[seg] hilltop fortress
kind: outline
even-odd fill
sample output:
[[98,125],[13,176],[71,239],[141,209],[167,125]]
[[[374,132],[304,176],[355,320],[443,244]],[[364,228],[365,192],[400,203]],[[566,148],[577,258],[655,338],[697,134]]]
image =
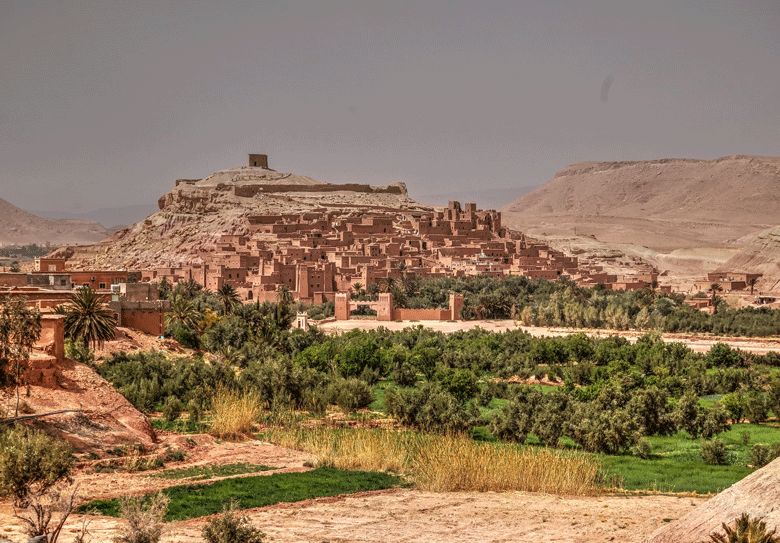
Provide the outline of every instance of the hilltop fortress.
[[[195,280],[214,292],[226,284],[232,285],[244,301],[275,300],[279,287],[287,287],[299,301],[317,304],[340,299],[341,314],[357,302],[336,294],[354,292],[356,282],[363,289],[413,276],[418,278],[515,275],[553,280],[564,274],[584,285],[601,283],[620,288],[639,288],[658,279],[653,269],[639,270],[636,277],[609,276],[596,266],[581,267],[576,256],[568,256],[503,225],[501,211],[478,209],[476,204],[451,201],[446,208],[427,207],[409,198],[402,182],[382,187],[359,184],[330,184],[268,168],[268,156],[251,154],[247,166],[219,171],[203,179],[178,179],[172,191],[158,200],[160,212],[96,245],[64,248],[52,254],[44,265],[72,270],[121,269],[138,271],[143,282]],[[454,300],[439,318],[457,318],[458,300]],[[385,318],[399,318],[391,311],[381,310]],[[424,318],[422,314],[405,318]]]

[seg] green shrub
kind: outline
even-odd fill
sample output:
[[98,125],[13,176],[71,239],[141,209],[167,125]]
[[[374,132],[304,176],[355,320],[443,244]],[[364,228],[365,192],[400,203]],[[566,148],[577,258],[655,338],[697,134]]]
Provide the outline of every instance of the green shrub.
[[179,326],[173,330],[172,334],[176,341],[185,348],[196,349],[200,348],[200,341],[197,333],[184,326]]
[[770,455],[771,454],[770,447],[767,445],[757,443],[753,445],[750,451],[750,463],[755,467],[761,467],[767,464],[771,460]]
[[467,430],[469,423],[469,416],[464,409],[462,404],[437,384],[426,383],[416,389],[401,389],[396,392],[388,391],[385,398],[386,407],[389,414],[398,419],[404,424],[420,428],[428,431],[445,432],[455,432]]
[[200,402],[193,398],[188,402],[187,406],[188,416],[189,420],[196,424],[202,420],[203,414],[203,410]]
[[253,526],[248,517],[237,513],[237,503],[232,500],[230,506],[224,508],[222,513],[207,523],[202,530],[202,536],[207,543],[261,543],[265,538],[265,534]]
[[712,438],[714,436],[727,430],[730,426],[728,418],[728,414],[726,410],[720,402],[716,402],[704,411],[704,419],[701,428],[701,436],[706,439]]
[[168,396],[165,401],[162,407],[162,413],[165,419],[170,422],[177,420],[180,416],[183,409],[182,403],[177,397],[173,396]]
[[634,456],[644,459],[648,459],[651,454],[651,446],[649,442],[646,438],[642,437],[643,438],[638,439],[636,443],[633,448],[633,452]]
[[331,399],[330,403],[337,405],[342,411],[346,413],[361,409],[366,407],[374,401],[374,396],[371,386],[363,380],[352,378],[337,381],[331,385],[329,392]]
[[161,493],[157,493],[145,504],[143,497],[120,497],[121,516],[128,524],[120,530],[120,535],[113,540],[117,543],[158,543],[162,533],[162,522],[168,510],[169,497]]
[[454,369],[448,368],[437,373],[437,379],[441,384],[442,388],[450,393],[459,401],[463,403],[476,395],[479,391],[479,384],[476,376],[471,370],[465,369]]
[[15,504],[19,507],[25,507],[32,491],[40,495],[63,479],[69,479],[75,460],[70,447],[66,442],[52,438],[42,432],[24,427],[17,427],[6,431],[0,430],[0,495],[12,495]]
[[727,463],[727,451],[724,442],[716,437],[711,440],[705,440],[701,442],[701,454],[702,458],[707,464],[716,465],[723,465]]
[[74,341],[66,337],[65,342],[65,357],[93,367],[95,362],[94,351],[91,350],[80,341]]

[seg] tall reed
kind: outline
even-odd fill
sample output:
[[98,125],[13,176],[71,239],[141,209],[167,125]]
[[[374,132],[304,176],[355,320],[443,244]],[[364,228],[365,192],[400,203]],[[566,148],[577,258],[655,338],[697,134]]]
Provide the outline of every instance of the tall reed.
[[464,435],[445,436],[408,431],[397,432],[378,429],[288,428],[277,429],[265,434],[269,440],[283,446],[302,450],[313,455],[319,463],[343,469],[359,469],[397,472],[408,476],[418,489],[436,491],[504,491],[515,490],[574,495],[588,495],[598,493],[601,478],[600,464],[594,456],[577,453],[503,443],[479,443]]
[[242,392],[224,389],[218,389],[211,400],[211,419],[209,427],[209,434],[222,439],[237,440],[251,435],[254,429],[254,424],[259,418],[263,411],[262,403],[257,393],[250,391]]

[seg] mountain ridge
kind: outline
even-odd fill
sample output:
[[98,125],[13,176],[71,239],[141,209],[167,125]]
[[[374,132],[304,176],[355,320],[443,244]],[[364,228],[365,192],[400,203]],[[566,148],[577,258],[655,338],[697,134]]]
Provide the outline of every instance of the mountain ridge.
[[0,244],[6,245],[47,244],[57,245],[64,244],[77,244],[94,243],[103,239],[109,235],[109,231],[97,222],[78,219],[54,219],[44,218],[25,211],[0,197]]

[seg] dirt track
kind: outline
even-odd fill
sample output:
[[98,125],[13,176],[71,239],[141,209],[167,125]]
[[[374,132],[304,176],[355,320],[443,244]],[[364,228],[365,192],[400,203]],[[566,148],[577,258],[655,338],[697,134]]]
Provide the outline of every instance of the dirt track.
[[[331,321],[319,325],[324,331],[337,332],[359,329],[368,330],[382,326],[391,330],[398,330],[419,325],[446,333],[481,328],[490,331],[501,332],[509,330],[520,329],[536,337],[558,337],[581,332],[593,337],[607,337],[615,335],[625,337],[633,343],[644,334],[644,332],[591,329],[577,329],[558,327],[534,327],[522,326],[513,320],[466,321],[449,322],[445,321],[393,322],[381,322],[374,320],[357,320]],[[770,352],[780,352],[780,338],[747,338],[719,337],[691,334],[661,334],[664,342],[681,342],[696,352],[707,352],[715,343],[722,342],[739,349],[759,354]]]

